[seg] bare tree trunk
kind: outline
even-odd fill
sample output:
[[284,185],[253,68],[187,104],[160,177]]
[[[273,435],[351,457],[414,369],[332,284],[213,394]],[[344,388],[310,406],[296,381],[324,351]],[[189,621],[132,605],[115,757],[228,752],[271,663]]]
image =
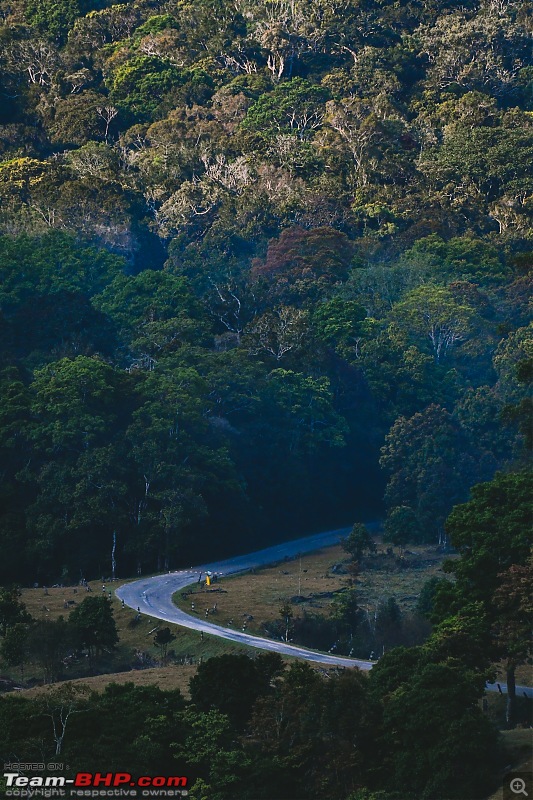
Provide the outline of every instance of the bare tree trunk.
[[113,532],[112,543],[111,559],[112,573],[112,581],[115,581],[116,565],[115,555],[116,549],[116,531]]

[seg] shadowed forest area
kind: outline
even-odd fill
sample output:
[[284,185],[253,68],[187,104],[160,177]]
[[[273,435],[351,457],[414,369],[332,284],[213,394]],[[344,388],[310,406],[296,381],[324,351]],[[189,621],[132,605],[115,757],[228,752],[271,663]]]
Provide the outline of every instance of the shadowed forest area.
[[[530,659],[531,395],[533,344],[531,320],[533,108],[530,12],[526,0],[195,0],[140,0],[113,5],[105,0],[3,0],[0,6],[0,549],[0,631],[3,659],[15,668],[25,661],[28,643],[51,665],[67,641],[95,663],[116,646],[115,622],[105,597],[86,598],[66,619],[36,626],[21,603],[16,586],[62,586],[164,571],[248,551],[313,531],[356,523],[347,544],[354,584],[335,613],[348,632],[362,613],[356,578],[372,561],[372,541],[361,520],[382,520],[384,538],[401,561],[409,545],[430,545],[453,557],[417,600],[425,621],[413,648],[398,641],[367,677],[352,674],[325,679],[301,665],[268,674],[267,661],[239,662],[253,698],[238,719],[223,701],[192,698],[199,715],[177,695],[143,687],[113,689],[99,698],[71,697],[80,752],[91,752],[81,720],[146,706],[146,717],[129,719],[139,735],[123,758],[146,758],[145,770],[185,764],[199,775],[190,798],[371,800],[466,800],[492,792],[500,767],[496,729],[477,704],[494,663],[503,662],[511,689],[506,725],[515,725],[514,673]],[[27,757],[51,746],[36,720]],[[12,698],[4,698],[0,714],[18,725]],[[19,700],[20,720],[27,719],[28,700]]]

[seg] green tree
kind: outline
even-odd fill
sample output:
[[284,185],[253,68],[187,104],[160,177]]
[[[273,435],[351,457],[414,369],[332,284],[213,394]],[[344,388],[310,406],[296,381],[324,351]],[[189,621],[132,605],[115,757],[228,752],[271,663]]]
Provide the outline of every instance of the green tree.
[[376,545],[367,527],[362,523],[354,523],[353,527],[349,535],[342,543],[343,549],[356,561],[360,561],[365,552],[375,552]]
[[416,542],[420,540],[422,533],[419,521],[414,511],[408,506],[397,506],[392,508],[386,519],[385,526],[385,536],[387,540],[400,548],[400,556],[403,556],[403,551],[406,544]]
[[135,276],[119,275],[94,301],[95,305],[112,319],[121,333],[123,339],[129,344],[140,365],[151,364],[173,351],[185,343],[202,343],[207,341],[209,326],[204,309],[193,295],[186,279],[163,272],[145,270]]
[[419,648],[397,648],[381,658],[370,674],[370,684],[382,707],[382,720],[380,732],[381,762],[378,781],[384,789],[395,791],[400,784],[404,792],[418,798],[446,797],[461,800],[465,797],[482,798],[496,782],[499,760],[497,732],[485,718],[477,705],[485,683],[466,671],[462,664],[428,662]]
[[529,396],[527,382],[527,370],[521,379],[519,370],[522,363],[527,363],[533,356],[533,322],[528,325],[517,329],[501,340],[494,355],[493,363],[498,376],[497,388],[507,402],[520,402]]
[[387,505],[396,511],[392,512],[391,534],[398,535],[404,541],[417,534],[417,525],[424,538],[436,533],[440,543],[444,541],[444,521],[455,503],[465,498],[468,484],[475,478],[477,465],[464,452],[462,431],[447,411],[440,406],[432,405],[422,412],[414,415],[409,419],[398,418],[387,435],[380,463],[390,476],[385,495]]
[[429,348],[437,363],[446,357],[450,349],[467,339],[471,330],[472,310],[468,305],[456,303],[448,288],[427,285],[414,289],[394,308],[392,316],[398,326],[414,337],[416,342]]
[[[502,412],[502,417],[504,421],[517,424],[524,441],[524,450],[527,452],[533,450],[533,399],[528,395],[516,404],[510,404],[505,407]],[[526,359],[518,364],[516,368],[517,378],[519,383],[530,386],[533,378],[533,359]]]
[[443,374],[431,355],[424,353],[414,345],[406,346],[404,335],[398,336],[398,331],[391,327],[387,330],[378,333],[376,337],[362,343],[360,364],[373,395],[390,421],[400,415],[410,417],[423,406],[438,402],[443,403],[444,399],[455,395],[457,378],[453,371]]
[[53,141],[64,146],[84,145],[91,141],[98,141],[107,140],[110,130],[114,129],[113,121],[119,112],[109,102],[107,96],[88,89],[61,99],[56,102],[54,119],[50,126]]
[[[446,523],[451,540],[461,557],[446,564],[446,569],[456,577],[452,590],[445,592],[447,607],[459,609],[475,601],[482,604],[488,626],[501,627],[500,641],[502,658],[506,660],[508,691],[508,722],[512,726],[515,703],[515,672],[517,664],[525,657],[524,644],[519,645],[512,633],[514,625],[520,629],[524,622],[524,611],[521,604],[520,569],[527,566],[531,546],[530,513],[530,500],[533,487],[531,472],[526,470],[518,473],[499,474],[490,482],[473,486],[471,500],[454,508]],[[502,599],[505,585],[510,593],[507,600]],[[440,597],[437,592],[436,602],[438,611]],[[441,619],[448,615],[440,608]]]
[[283,635],[285,642],[288,642],[290,638],[290,635],[293,631],[293,626],[291,621],[293,617],[293,613],[290,601],[286,601],[279,609],[279,614],[281,618],[283,629],[284,630]]
[[118,642],[118,634],[111,604],[108,598],[104,596],[98,597],[94,596],[85,598],[71,613],[69,617],[69,624],[83,647],[87,649],[91,665],[95,657],[103,652],[112,650]]
[[431,576],[424,584],[418,598],[416,608],[417,613],[420,614],[431,621],[435,600],[436,595],[442,587],[441,584],[445,583],[446,585],[450,582],[444,578],[440,578],[436,576]]
[[[397,143],[407,132],[405,123],[388,98],[382,95],[379,102],[368,96],[362,98],[353,96],[327,102],[327,121],[338,137],[340,145],[346,152],[351,163],[351,182],[360,188],[356,198],[356,209],[363,217],[371,218],[375,213],[387,215],[387,209],[379,208],[380,204],[376,202],[376,186],[371,184],[382,182],[385,177],[397,178],[399,154]],[[406,174],[412,171],[408,162],[402,162],[402,171]],[[391,232],[391,228],[384,227],[383,233]]]
[[391,647],[397,646],[402,640],[402,612],[395,598],[390,596],[385,602],[381,602],[378,606],[375,621],[375,646],[378,653],[383,652]]
[[175,86],[181,76],[179,69],[169,61],[153,56],[142,55],[135,57],[119,67],[113,77],[111,88],[111,99],[114,104],[140,119],[149,119],[151,114],[163,99]]
[[490,603],[499,585],[498,576],[513,565],[525,565],[530,551],[529,503],[532,487],[532,476],[529,470],[517,473],[497,474],[492,481],[474,486],[471,491],[472,499],[455,507],[445,523],[453,545],[462,557],[450,562],[446,569],[455,575],[459,587],[469,595],[470,599]]
[[351,359],[360,357],[360,343],[370,336],[373,327],[372,320],[367,319],[365,309],[357,301],[334,298],[316,306],[312,317],[312,321],[318,335],[319,340],[329,346],[334,348],[341,356]]
[[507,694],[508,700],[506,717],[509,725],[514,725],[516,710],[516,697],[515,674],[516,667],[529,661],[533,648],[532,636],[533,606],[531,595],[531,584],[533,576],[533,557],[530,557],[526,565],[513,565],[499,575],[499,585],[494,596],[494,604],[496,611],[496,618],[493,624],[493,633],[498,651],[505,656],[507,667]]
[[202,800],[206,797],[221,800],[231,796],[246,797],[248,782],[253,774],[250,762],[235,740],[234,726],[228,717],[215,708],[200,713],[196,708],[189,708],[179,716],[178,722],[182,732],[182,740],[172,743],[171,748],[177,763],[188,764],[191,772],[198,776],[191,790],[191,796],[196,800]]
[[[79,748],[83,747],[83,757],[88,764],[96,764],[109,752],[109,769],[121,771],[120,763],[134,765],[146,775],[153,769],[162,774],[171,770],[179,770],[179,763],[174,758],[173,745],[185,738],[185,725],[180,716],[186,705],[179,690],[165,691],[154,685],[139,686],[129,682],[124,684],[109,683],[101,694],[92,696],[83,714],[75,715],[70,722],[72,726],[65,747],[65,755],[71,761],[80,759]],[[181,774],[187,770],[183,759],[181,770],[172,774]],[[129,736],[124,736],[125,731],[131,732]]]
[[17,623],[10,627],[0,646],[0,653],[5,663],[10,666],[19,668],[22,682],[24,679],[24,667],[28,660],[30,653],[28,625],[23,623]]
[[165,368],[146,375],[140,386],[140,406],[134,411],[126,433],[126,440],[132,460],[133,473],[129,481],[127,503],[132,536],[131,550],[137,553],[139,566],[146,557],[158,568],[169,569],[170,560],[181,556],[185,533],[205,519],[220,497],[233,498],[238,502],[241,490],[235,467],[224,444],[208,422],[207,384],[193,367],[172,368],[168,363]]
[[11,309],[23,300],[36,294],[51,294],[61,291],[78,291],[91,296],[102,290],[126,266],[123,258],[91,245],[76,241],[73,235],[57,230],[48,230],[44,235],[37,237],[22,235],[14,237],[0,236],[0,271],[2,278],[0,293],[0,301],[4,309]]
[[511,433],[503,418],[503,403],[498,391],[494,387],[482,386],[476,389],[467,389],[463,394],[454,411],[454,416],[457,418],[471,443],[471,449],[480,451],[485,459],[492,458],[495,465],[499,465],[508,458]]
[[184,100],[191,102],[208,99],[212,93],[212,80],[208,74],[199,68],[188,70],[177,67],[171,60],[154,55],[136,55],[118,67],[109,83],[111,103],[128,114],[135,120],[146,121],[167,97],[180,93]]
[[32,410],[36,421],[30,436],[39,442],[39,448],[50,453],[75,449],[81,452],[99,442],[103,442],[116,418],[116,406],[115,401],[119,380],[118,374],[100,359],[79,356],[74,359],[63,359],[36,370],[32,388],[33,399]]
[[85,710],[84,700],[89,692],[88,686],[67,683],[48,692],[37,701],[37,712],[51,720],[53,740],[55,746],[54,755],[58,758],[62,753],[67,729],[73,715],[81,713]]
[[273,424],[280,444],[284,441],[284,449],[292,453],[312,452],[323,446],[342,447],[344,443],[345,423],[342,417],[334,410],[329,382],[327,378],[314,378],[289,370],[278,368],[270,373],[262,394],[262,399],[265,404],[265,412],[269,414],[265,421]]
[[295,78],[277,86],[272,92],[263,94],[249,109],[246,118],[241,125],[242,129],[252,131],[266,137],[271,138],[284,133],[294,135],[303,140],[310,138],[315,130],[321,126],[325,112],[325,103],[328,98],[327,90],[301,78]]
[[524,206],[524,200],[530,190],[530,180],[528,165],[533,146],[530,120],[519,113],[499,126],[474,126],[461,124],[447,127],[441,147],[432,151],[432,158],[425,159],[420,166],[435,190],[445,192],[448,185],[459,178],[462,182],[454,200],[457,207],[476,208],[477,213],[492,217],[498,225],[502,235],[511,227],[524,232],[527,228],[527,210]]
[[375,709],[369,699],[365,677],[355,670],[346,672],[325,683],[307,663],[299,662],[292,665],[277,684],[273,695],[258,700],[250,725],[250,737],[246,744],[246,751],[255,756],[258,766],[265,761],[262,772],[268,797],[300,797],[325,791],[328,797],[345,797],[357,787],[367,783],[367,772],[373,759],[371,750],[375,746],[373,726]]
[[164,627],[165,628],[160,628],[156,633],[154,637],[154,643],[157,647],[161,649],[161,654],[163,662],[165,663],[167,658],[168,648],[169,644],[171,644],[177,637],[173,634],[168,626]]
[[[200,665],[196,673],[190,680],[191,700],[198,709],[205,712],[215,709],[228,716],[234,724],[241,728],[249,718],[254,704],[259,697],[270,693],[270,681],[282,668],[280,663],[265,662],[262,655],[255,661],[244,655],[223,655],[208,660]],[[269,669],[263,670],[264,663],[268,665]]]
[[351,588],[336,595],[332,604],[333,610],[333,617],[348,629],[350,638],[353,636],[359,620],[359,601],[358,594],[356,589]]
[[32,626],[29,631],[29,646],[32,660],[42,667],[45,683],[53,683],[58,680],[62,670],[64,658],[74,649],[75,643],[71,627],[61,615],[56,621],[44,619]]
[[401,261],[402,265],[422,271],[435,280],[444,280],[448,281],[452,278],[463,280],[472,280],[478,283],[486,284],[492,281],[500,280],[507,274],[508,270],[503,263],[498,249],[481,238],[466,235],[459,237],[454,237],[446,241],[438,235],[434,234],[420,239],[402,255]]
[[11,628],[18,624],[25,624],[31,621],[31,617],[27,611],[25,605],[20,599],[20,590],[15,588],[9,589],[2,587],[0,590],[0,633],[4,638]]
[[68,32],[73,26],[77,18],[96,8],[100,7],[102,0],[26,0],[24,10],[27,21],[38,30],[56,41],[63,42]]
[[478,602],[463,606],[456,614],[450,613],[445,619],[438,623],[424,647],[432,660],[440,662],[454,662],[458,665],[462,665],[469,669],[490,677],[491,664],[492,660],[497,654],[490,637],[490,628],[487,623],[486,612],[482,603]]

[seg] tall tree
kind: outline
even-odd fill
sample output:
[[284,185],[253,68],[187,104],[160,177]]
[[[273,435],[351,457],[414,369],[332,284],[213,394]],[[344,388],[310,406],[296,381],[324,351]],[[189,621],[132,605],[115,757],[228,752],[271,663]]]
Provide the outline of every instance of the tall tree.
[[467,339],[470,332],[470,324],[473,313],[468,305],[456,302],[448,289],[429,285],[415,288],[394,308],[393,317],[398,325],[414,337],[416,342],[429,347],[437,363],[444,359],[452,348]]
[[95,656],[107,650],[112,650],[118,641],[118,635],[111,604],[106,596],[95,596],[86,598],[71,613],[69,617],[69,624],[83,647],[86,648],[92,666]]
[[512,725],[515,705],[515,672],[517,664],[525,658],[528,648],[527,640],[522,640],[518,632],[523,632],[529,607],[523,597],[522,577],[527,568],[531,545],[531,514],[530,501],[533,488],[532,475],[529,470],[517,473],[498,474],[491,482],[477,485],[472,490],[472,500],[455,508],[445,523],[453,545],[457,549],[461,557],[446,564],[446,570],[455,576],[455,582],[451,591],[444,587],[441,591],[449,597],[445,601],[449,608],[450,598],[458,609],[474,601],[480,602],[485,610],[487,625],[492,625],[500,646],[500,654],[506,663],[509,704],[508,719]]
[[[462,431],[446,409],[436,405],[432,405],[408,419],[401,417],[395,422],[386,438],[386,443],[382,450],[381,465],[390,475],[385,498],[391,510],[395,509],[393,522],[389,524],[405,543],[407,535],[413,536],[419,529],[424,539],[436,534],[441,544],[445,538],[444,521],[455,503],[466,497],[467,486],[475,474],[476,466],[468,455],[464,453]],[[410,509],[414,517],[408,518],[406,509]]]

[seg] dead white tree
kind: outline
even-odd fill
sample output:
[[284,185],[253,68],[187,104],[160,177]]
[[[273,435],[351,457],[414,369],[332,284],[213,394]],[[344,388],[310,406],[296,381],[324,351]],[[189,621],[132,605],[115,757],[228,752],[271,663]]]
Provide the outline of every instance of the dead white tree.
[[288,306],[280,306],[271,312],[267,312],[255,320],[247,332],[250,337],[250,354],[257,355],[262,352],[269,354],[279,361],[289,352],[301,347],[307,333],[307,314],[303,310]]
[[109,106],[100,106],[96,109],[98,116],[102,119],[105,124],[105,131],[104,135],[106,143],[108,140],[108,136],[109,128],[110,124],[114,118],[118,115],[118,109],[112,106],[108,105]]
[[9,54],[10,65],[17,67],[27,74],[29,82],[44,87],[52,85],[53,77],[60,65],[59,55],[55,47],[51,43],[36,39],[19,41],[10,49]]
[[62,751],[64,739],[69,721],[72,716],[83,711],[82,702],[89,692],[88,687],[83,685],[75,685],[68,683],[59,688],[51,690],[39,701],[41,714],[51,720],[53,736],[55,747],[55,755],[60,756]]

